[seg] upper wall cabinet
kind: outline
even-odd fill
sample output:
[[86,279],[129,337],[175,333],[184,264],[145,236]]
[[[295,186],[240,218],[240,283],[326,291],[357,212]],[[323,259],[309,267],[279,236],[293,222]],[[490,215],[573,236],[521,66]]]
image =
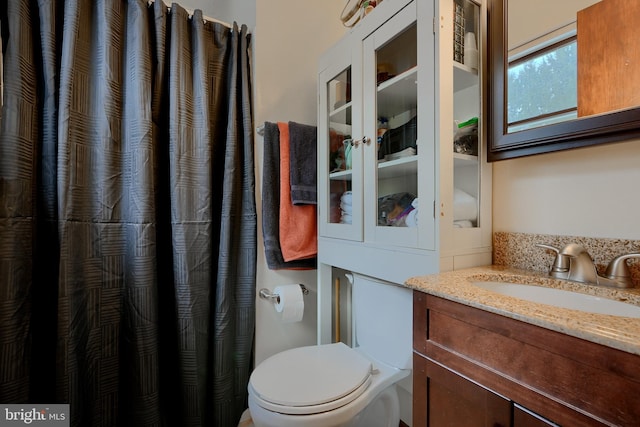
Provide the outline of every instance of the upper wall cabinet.
[[[389,247],[435,249],[434,220],[432,212],[419,216],[425,220],[418,224],[418,213],[423,214],[422,209],[416,208],[420,195],[428,195],[433,200],[433,181],[424,183],[424,189],[418,186],[420,163],[426,160],[420,151],[433,152],[433,135],[422,134],[418,139],[419,118],[418,83],[419,76],[418,55],[418,32],[416,18],[416,3],[412,1],[371,32],[356,38],[357,31],[346,39],[344,45],[331,51],[329,65],[319,72],[320,92],[320,183],[319,230],[321,236],[364,242]],[[433,117],[424,117],[425,129],[433,128]],[[372,12],[360,24],[365,24],[379,15]],[[429,241],[419,241],[421,234]]]
[[637,47],[640,29],[635,18],[640,14],[640,3],[636,0],[576,0],[561,2],[550,0],[489,0],[489,12],[491,19],[489,58],[492,106],[490,116],[489,160],[493,161],[636,138],[640,136],[640,53]]
[[411,276],[476,264],[491,263],[490,167],[484,161],[484,111],[482,79],[486,12],[482,4],[469,0],[417,1],[385,0],[367,15],[335,46],[321,58],[318,77],[319,106],[318,121],[319,262],[400,283]]

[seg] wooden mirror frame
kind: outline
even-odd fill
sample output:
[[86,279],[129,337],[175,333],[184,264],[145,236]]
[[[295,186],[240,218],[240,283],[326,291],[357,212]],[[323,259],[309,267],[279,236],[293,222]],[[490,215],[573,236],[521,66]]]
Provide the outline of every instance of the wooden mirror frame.
[[488,59],[489,83],[489,118],[488,122],[489,134],[487,157],[489,162],[595,145],[636,138],[640,137],[640,107],[594,116],[586,117],[511,133],[507,133],[506,109],[507,99],[506,85],[507,81],[507,31],[508,25],[507,0],[488,0]]

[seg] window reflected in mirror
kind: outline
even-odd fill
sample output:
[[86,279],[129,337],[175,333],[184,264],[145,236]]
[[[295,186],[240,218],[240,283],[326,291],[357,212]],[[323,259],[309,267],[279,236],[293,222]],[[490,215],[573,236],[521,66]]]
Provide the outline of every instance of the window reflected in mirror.
[[575,36],[568,35],[566,39],[546,47],[541,43],[536,45],[536,50],[523,56],[509,58],[508,74],[508,108],[507,112],[508,126],[508,131],[512,132],[573,119],[577,117],[577,47]]
[[637,47],[637,41],[640,37],[640,26],[631,17],[640,14],[640,2],[636,0],[566,0],[562,2],[543,0],[532,2],[528,0],[508,0],[508,52],[506,127],[507,133],[520,131],[576,119],[640,106],[640,61],[640,51]]

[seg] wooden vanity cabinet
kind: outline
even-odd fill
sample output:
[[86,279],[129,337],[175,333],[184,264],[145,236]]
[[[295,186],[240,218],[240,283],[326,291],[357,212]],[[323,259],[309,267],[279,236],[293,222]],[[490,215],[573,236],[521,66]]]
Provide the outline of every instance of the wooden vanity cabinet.
[[414,290],[414,338],[413,427],[467,426],[471,427],[574,426],[640,426],[640,356],[594,343]]

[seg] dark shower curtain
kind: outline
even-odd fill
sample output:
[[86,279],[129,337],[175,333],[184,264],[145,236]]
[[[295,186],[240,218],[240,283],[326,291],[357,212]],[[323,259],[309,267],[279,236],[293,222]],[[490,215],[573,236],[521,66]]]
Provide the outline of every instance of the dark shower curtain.
[[149,8],[144,0],[7,0],[0,7],[3,50],[4,86],[0,133],[0,403],[69,403],[72,426],[235,426],[246,404],[248,376],[251,370],[255,316],[256,227],[249,35],[246,26],[231,28],[204,20],[198,10],[192,18],[177,4],[168,9],[158,0]]

